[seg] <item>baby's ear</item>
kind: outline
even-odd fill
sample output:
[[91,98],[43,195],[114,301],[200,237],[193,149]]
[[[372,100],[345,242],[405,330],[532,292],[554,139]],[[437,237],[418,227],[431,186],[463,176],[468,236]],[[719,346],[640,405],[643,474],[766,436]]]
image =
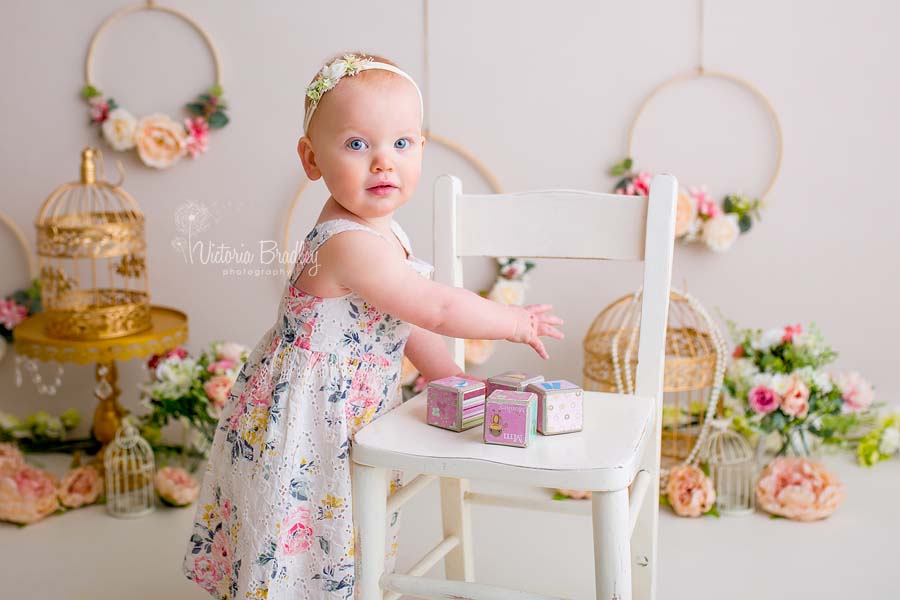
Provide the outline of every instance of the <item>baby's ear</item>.
[[314,181],[318,179],[322,176],[321,171],[317,165],[315,154],[311,141],[307,136],[302,136],[298,142],[297,150],[303,167],[306,174],[309,179]]

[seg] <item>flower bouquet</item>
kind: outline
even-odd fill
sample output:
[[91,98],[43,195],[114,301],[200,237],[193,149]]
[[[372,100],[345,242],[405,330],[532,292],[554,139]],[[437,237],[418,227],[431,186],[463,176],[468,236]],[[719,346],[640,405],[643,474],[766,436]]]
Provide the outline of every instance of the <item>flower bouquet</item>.
[[[152,411],[141,419],[141,434],[157,452],[177,449],[162,443],[161,429],[173,419],[184,423],[186,436],[191,430],[196,434],[190,448],[196,456],[206,456],[214,436],[219,417],[231,393],[231,389],[241,367],[248,357],[248,348],[232,342],[215,342],[195,358],[182,348],[173,349],[162,355],[154,355],[147,362],[149,381],[139,385],[143,402]],[[189,452],[187,441],[181,452]]]
[[812,324],[806,333],[800,325],[768,330],[739,330],[729,321],[733,339],[737,342],[724,382],[727,407],[732,414],[735,429],[744,433],[758,433],[778,440],[777,456],[789,453],[798,456],[810,455],[817,442],[845,446],[851,444],[850,432],[873,419],[873,387],[856,372],[834,375],[822,369],[838,355],[825,342],[820,331]]

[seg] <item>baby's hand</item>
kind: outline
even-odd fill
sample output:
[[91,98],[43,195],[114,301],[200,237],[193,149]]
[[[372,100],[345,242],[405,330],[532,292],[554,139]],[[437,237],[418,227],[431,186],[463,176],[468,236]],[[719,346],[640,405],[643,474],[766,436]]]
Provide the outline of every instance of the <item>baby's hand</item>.
[[563,325],[562,319],[548,312],[552,309],[552,305],[545,304],[523,306],[509,306],[510,309],[518,311],[515,332],[512,336],[504,339],[508,341],[528,344],[544,359],[548,360],[549,356],[539,336],[547,336],[562,340],[566,336],[552,325]]

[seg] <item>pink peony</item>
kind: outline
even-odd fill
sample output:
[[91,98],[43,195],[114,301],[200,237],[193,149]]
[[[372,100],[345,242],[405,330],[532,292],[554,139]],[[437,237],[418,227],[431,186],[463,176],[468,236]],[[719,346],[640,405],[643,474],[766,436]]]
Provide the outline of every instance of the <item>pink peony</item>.
[[199,491],[199,486],[195,479],[183,469],[175,467],[166,466],[158,470],[155,477],[156,490],[160,497],[165,503],[176,506],[186,506],[190,504],[197,498]]
[[204,590],[211,593],[216,593],[218,585],[225,575],[227,571],[227,566],[221,562],[215,560],[204,554],[200,554],[195,560],[191,574],[191,578]]
[[781,404],[781,409],[786,415],[798,418],[804,418],[808,415],[810,390],[797,376],[791,378],[789,386],[783,397]]
[[849,373],[843,373],[836,376],[834,380],[840,391],[844,402],[842,409],[842,413],[858,412],[869,408],[874,399],[874,390],[870,383],[863,379],[859,373],[854,371]]
[[216,410],[216,415],[225,406],[233,385],[233,379],[226,375],[218,375],[213,377],[203,385],[204,390],[212,405]]
[[234,368],[236,364],[233,360],[227,359],[223,359],[212,363],[207,367],[207,371],[214,374],[221,375]]
[[680,465],[673,468],[669,473],[666,489],[667,499],[677,515],[687,517],[697,517],[711,510],[716,500],[716,493],[709,478],[699,468],[689,465]]
[[782,343],[789,343],[793,342],[795,336],[802,334],[802,326],[799,324],[791,326],[789,325],[785,327],[784,332],[782,339]]
[[103,123],[108,118],[109,112],[109,105],[107,101],[102,98],[102,96],[94,96],[88,100],[90,108],[91,123]]
[[176,356],[180,359],[184,359],[188,356],[188,352],[183,348],[174,348],[162,354],[153,354],[147,363],[147,367],[152,370],[156,368],[160,361]]
[[0,443],[0,476],[14,472],[24,465],[24,457],[18,446],[13,443]]
[[18,304],[13,299],[4,299],[0,301],[0,325],[6,326],[6,329],[11,330],[28,316],[28,310],[26,306]]
[[748,395],[748,400],[751,407],[756,412],[762,414],[768,414],[778,409],[780,404],[780,399],[775,391],[765,386],[760,385],[751,389]]
[[71,508],[76,508],[96,502],[100,495],[103,488],[103,480],[98,471],[93,466],[83,466],[72,470],[65,476],[59,486],[58,496],[62,505]]
[[18,469],[0,475],[0,520],[23,524],[34,523],[59,509],[56,482],[52,475],[42,470],[23,464]]
[[641,171],[634,176],[631,182],[631,186],[633,186],[633,193],[630,195],[635,195],[648,196],[652,177],[652,174],[646,171]]
[[758,505],[769,513],[800,521],[810,521],[824,518],[831,514],[844,500],[845,492],[841,483],[822,466],[805,458],[779,457],[774,460],[765,468],[756,485],[756,494]]
[[185,126],[189,136],[186,143],[188,153],[194,158],[207,150],[207,146],[209,126],[205,119],[201,116],[196,116],[198,117],[185,119]]
[[313,536],[310,520],[309,510],[304,507],[299,507],[289,515],[282,524],[279,542],[279,546],[286,555],[295,555],[307,551],[310,547],[312,542]]

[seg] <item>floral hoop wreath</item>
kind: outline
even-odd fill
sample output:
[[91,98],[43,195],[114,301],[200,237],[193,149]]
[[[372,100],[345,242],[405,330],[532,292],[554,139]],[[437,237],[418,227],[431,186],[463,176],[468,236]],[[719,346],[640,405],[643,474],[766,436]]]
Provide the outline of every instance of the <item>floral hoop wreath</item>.
[[[499,302],[522,305],[524,301],[524,292],[526,284],[525,275],[534,267],[534,263],[511,257],[501,257],[496,259],[498,264],[498,275],[491,289],[478,292],[483,296]],[[447,138],[426,129],[423,134],[427,140],[442,146],[466,160],[485,180],[494,193],[502,193],[502,188],[498,180],[483,162],[461,145]],[[487,361],[493,353],[496,345],[496,340],[467,340],[465,342],[465,360],[467,364],[480,365]],[[300,184],[289,207],[282,231],[281,248],[288,249],[291,224],[298,204],[311,180],[305,178]],[[414,390],[418,373],[404,356],[403,382],[405,387]]]
[[40,291],[38,281],[38,272],[36,259],[22,231],[16,223],[4,213],[0,211],[0,223],[6,226],[12,233],[21,246],[27,260],[31,284],[29,288],[17,290],[12,295],[5,297],[0,297],[0,361],[5,356],[8,344],[13,338],[13,330],[20,322],[32,314],[40,310]]
[[702,241],[710,249],[719,252],[729,249],[738,237],[751,229],[755,219],[760,220],[760,211],[780,172],[783,153],[783,134],[779,119],[771,102],[761,91],[745,79],[723,72],[706,70],[701,67],[693,71],[676,76],[658,85],[643,101],[630,126],[628,137],[627,157],[612,167],[609,173],[619,178],[614,189],[615,193],[646,196],[649,192],[649,184],[652,177],[651,172],[634,169],[633,142],[638,121],[650,102],[666,89],[684,81],[707,77],[727,80],[750,92],[766,109],[775,127],[777,142],[777,155],[775,168],[763,192],[756,198],[750,198],[742,194],[731,193],[724,196],[720,204],[713,199],[705,186],[690,187],[679,192],[675,232],[676,238],[686,242]]
[[[136,149],[140,158],[145,165],[159,169],[170,167],[186,154],[195,159],[207,150],[209,129],[221,129],[230,122],[225,113],[227,106],[222,99],[222,72],[219,54],[208,33],[195,21],[184,13],[172,8],[158,5],[152,0],[145,4],[124,8],[114,13],[105,20],[92,37],[85,60],[85,84],[80,93],[90,106],[90,123],[99,126],[101,135],[111,148],[120,151]],[[96,87],[92,75],[92,62],[96,44],[101,34],[119,19],[132,13],[145,10],[153,10],[172,14],[188,24],[202,37],[212,56],[215,67],[215,83],[186,107],[191,116],[180,123],[164,114],[155,113],[138,119],[115,101],[113,97],[107,97]]]

